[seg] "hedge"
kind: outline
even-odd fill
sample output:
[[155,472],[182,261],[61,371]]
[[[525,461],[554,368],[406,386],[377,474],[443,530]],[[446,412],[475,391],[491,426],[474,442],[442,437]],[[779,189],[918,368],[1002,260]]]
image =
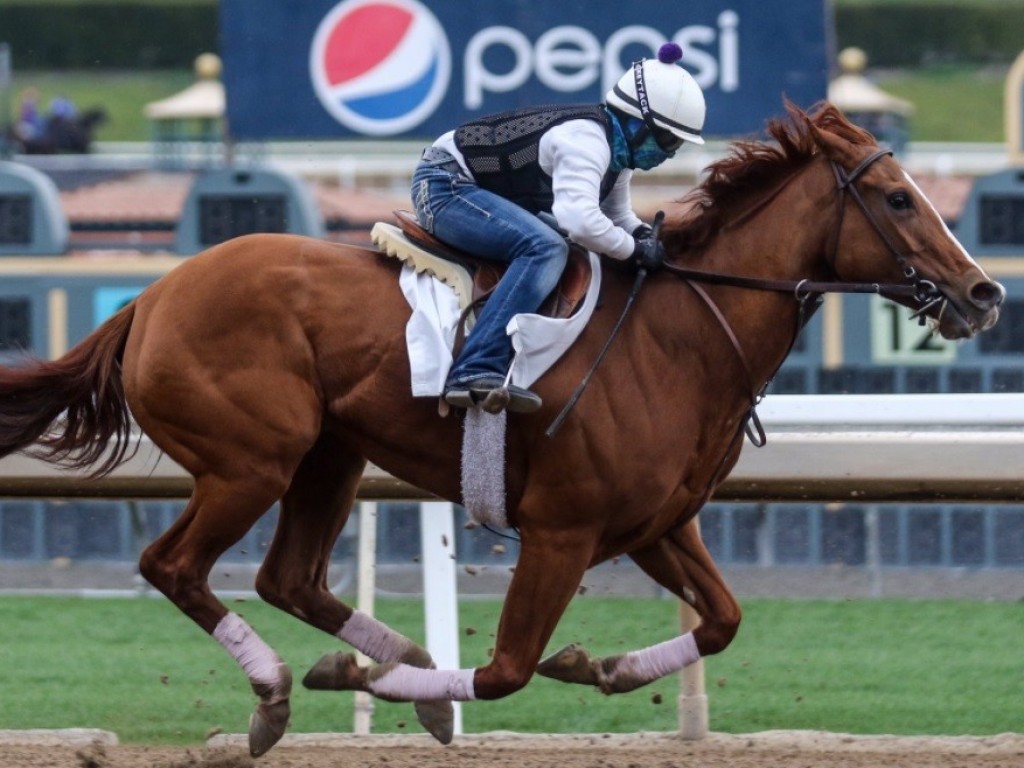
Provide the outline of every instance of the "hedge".
[[1024,49],[1024,1],[982,0],[967,2],[896,3],[884,0],[862,1],[854,3],[836,3],[834,15],[838,50],[852,45],[864,49],[872,67],[912,67],[941,63],[972,64],[1005,64],[1013,61]]
[[108,69],[191,69],[196,56],[203,52],[218,50],[217,32],[218,28],[216,3],[209,0],[177,0],[160,4],[149,2],[95,2],[70,5],[29,0],[0,3],[0,38],[11,45],[13,67],[22,70]]
[[[24,70],[101,69],[189,69],[198,53],[217,50],[217,3],[213,0],[0,0],[0,38],[12,46],[14,67]],[[1024,0],[836,0],[833,4],[838,49],[853,45],[864,48],[873,67],[909,67],[942,62],[965,64],[1009,64],[1024,48]]]

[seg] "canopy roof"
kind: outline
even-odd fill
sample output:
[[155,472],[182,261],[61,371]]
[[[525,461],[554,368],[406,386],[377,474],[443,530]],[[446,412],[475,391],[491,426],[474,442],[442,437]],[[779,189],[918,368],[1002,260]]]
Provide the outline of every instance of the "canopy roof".
[[225,94],[223,84],[215,80],[200,80],[182,91],[167,98],[146,104],[143,111],[146,117],[152,120],[216,119],[223,117],[225,110]]
[[915,107],[910,102],[887,93],[859,74],[844,74],[831,81],[828,90],[828,100],[845,112],[889,112],[907,116],[913,113]]

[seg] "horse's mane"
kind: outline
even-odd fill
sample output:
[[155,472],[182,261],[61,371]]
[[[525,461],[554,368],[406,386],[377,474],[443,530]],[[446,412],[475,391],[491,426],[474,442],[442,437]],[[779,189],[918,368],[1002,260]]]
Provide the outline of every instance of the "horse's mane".
[[685,210],[681,217],[667,219],[661,236],[670,254],[695,253],[706,247],[723,226],[737,215],[737,207],[759,192],[766,193],[777,183],[812,160],[820,152],[811,127],[835,135],[854,145],[874,146],[876,142],[871,134],[850,122],[838,108],[826,101],[809,114],[790,102],[786,101],[787,118],[772,118],[765,127],[773,141],[739,141],[734,143],[726,157],[710,165],[705,180],[681,200]]

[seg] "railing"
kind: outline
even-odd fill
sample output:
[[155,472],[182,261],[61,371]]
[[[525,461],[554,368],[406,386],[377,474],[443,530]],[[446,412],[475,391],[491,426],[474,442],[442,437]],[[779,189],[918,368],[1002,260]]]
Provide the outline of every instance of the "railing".
[[[231,149],[236,159],[243,161],[269,162],[283,169],[304,175],[335,178],[343,185],[389,177],[395,183],[407,183],[420,153],[427,141],[361,141],[273,142],[234,145]],[[948,176],[985,174],[1005,169],[1009,162],[1007,147],[1001,143],[946,143],[910,142],[900,159],[910,172]],[[20,156],[19,160],[45,170],[116,168],[127,170],[143,170],[152,167],[159,148],[152,142],[96,142],[90,155]],[[677,157],[644,174],[647,182],[676,177],[696,178],[708,164],[726,155],[730,144],[723,141],[710,141],[704,146],[680,153]],[[204,166],[221,162],[227,157],[228,149],[223,145],[204,142],[187,142],[176,148],[176,158],[191,166]]]
[[[996,394],[876,395],[802,395],[769,397],[758,409],[768,435],[768,444],[760,450],[746,444],[736,468],[721,485],[714,499],[722,501],[777,501],[946,502],[965,501],[1012,503],[1024,500],[1024,393]],[[106,478],[88,479],[83,473],[65,472],[23,454],[0,459],[0,498],[181,498],[189,496],[193,484],[189,475],[142,436],[138,452]],[[364,475],[359,494],[362,499],[426,499],[421,490],[370,465]]]

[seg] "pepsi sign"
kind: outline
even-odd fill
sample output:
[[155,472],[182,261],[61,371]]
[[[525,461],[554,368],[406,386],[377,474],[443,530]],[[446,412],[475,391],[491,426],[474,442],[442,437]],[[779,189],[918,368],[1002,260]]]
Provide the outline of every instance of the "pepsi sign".
[[806,107],[826,96],[829,50],[824,0],[694,0],[685,4],[667,4],[660,0],[571,0],[555,3],[520,0],[466,2],[458,0],[220,0],[221,37],[229,128],[235,139],[382,137],[433,137],[481,114],[536,104],[598,102],[635,59],[651,55],[667,40],[678,42],[684,53],[682,62],[705,91],[708,107],[707,134],[721,136],[756,133],[768,117],[780,114],[784,97]]
[[446,35],[439,21],[425,6],[414,0],[347,0],[338,4],[323,18],[314,34],[309,56],[310,76],[314,91],[323,108],[343,126],[357,132],[372,135],[394,135],[415,128],[437,109],[448,88],[451,69],[451,54]]

